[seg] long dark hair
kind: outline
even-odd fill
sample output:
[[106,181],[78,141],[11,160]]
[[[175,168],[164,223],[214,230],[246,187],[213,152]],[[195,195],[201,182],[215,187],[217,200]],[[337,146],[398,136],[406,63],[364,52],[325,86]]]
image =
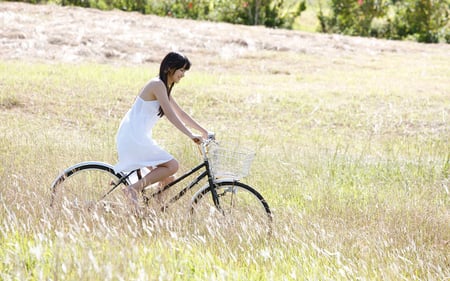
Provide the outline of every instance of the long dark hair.
[[[176,52],[170,52],[165,56],[160,65],[159,77],[166,87],[169,100],[170,99],[170,95],[174,84],[168,85],[168,75],[173,74],[176,70],[181,69],[189,70],[191,65],[189,59],[184,55],[180,53]],[[163,118],[164,114],[163,109],[160,106],[158,116]]]

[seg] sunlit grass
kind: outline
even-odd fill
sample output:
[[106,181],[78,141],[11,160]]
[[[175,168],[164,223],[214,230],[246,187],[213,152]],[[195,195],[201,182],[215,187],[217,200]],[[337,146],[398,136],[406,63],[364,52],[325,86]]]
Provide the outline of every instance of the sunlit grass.
[[[202,233],[194,231],[183,215],[189,201],[189,197],[167,213],[143,218],[79,213],[69,210],[55,212],[49,208],[51,181],[65,168],[80,161],[93,160],[116,163],[115,134],[119,123],[142,85],[157,73],[157,65],[135,66],[118,66],[91,64],[53,64],[6,61],[0,62],[0,116],[0,177],[2,184],[0,191],[0,279],[5,280],[354,280],[444,280],[449,277],[450,206],[449,181],[450,100],[448,91],[450,69],[444,57],[432,51],[428,54],[417,53],[358,54],[324,61],[323,57],[301,54],[264,52],[236,59],[241,69],[218,59],[215,65],[203,66],[198,62],[175,89],[174,97],[203,124],[217,133],[219,139],[240,139],[257,152],[250,176],[243,181],[256,187],[268,201],[275,216],[272,236],[254,237],[234,231],[223,232],[218,224],[212,224]],[[153,134],[181,161],[181,173],[198,162],[195,147],[166,121],[161,121]]]

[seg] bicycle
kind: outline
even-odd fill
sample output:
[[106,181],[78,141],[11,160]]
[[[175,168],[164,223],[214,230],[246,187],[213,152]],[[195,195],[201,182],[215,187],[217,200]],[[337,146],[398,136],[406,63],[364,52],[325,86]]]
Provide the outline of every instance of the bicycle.
[[[270,231],[273,215],[267,202],[257,190],[239,180],[248,174],[254,154],[233,149],[228,149],[218,145],[214,138],[209,138],[199,145],[200,151],[203,161],[199,164],[160,189],[152,192],[153,188],[147,187],[143,190],[141,196],[144,206],[149,206],[152,198],[156,197],[184,180],[188,177],[197,173],[196,177],[188,184],[161,206],[160,211],[164,212],[172,205],[203,180],[206,179],[206,183],[192,196],[188,214],[192,217],[196,217],[197,221],[208,222],[216,221],[224,225],[239,226],[243,229],[257,226],[260,230]],[[116,191],[132,183],[132,178],[142,179],[143,170],[139,169],[126,173],[116,173],[112,165],[102,162],[90,161],[76,164],[64,170],[53,182],[51,188],[51,207],[56,208],[66,208],[91,211],[93,210],[116,213],[126,207],[124,203],[127,199],[122,193]],[[212,200],[207,200],[208,196]]]

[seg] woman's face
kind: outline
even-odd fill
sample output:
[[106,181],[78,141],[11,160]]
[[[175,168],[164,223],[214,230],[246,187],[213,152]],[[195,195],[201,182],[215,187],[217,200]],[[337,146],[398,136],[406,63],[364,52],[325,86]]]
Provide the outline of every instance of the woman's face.
[[186,70],[187,69],[181,68],[174,71],[173,74],[169,75],[169,81],[171,81],[173,83],[177,83],[184,77]]

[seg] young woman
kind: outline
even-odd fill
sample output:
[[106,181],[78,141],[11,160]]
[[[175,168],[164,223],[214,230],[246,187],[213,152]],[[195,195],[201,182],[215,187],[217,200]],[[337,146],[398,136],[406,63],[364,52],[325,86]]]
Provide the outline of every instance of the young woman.
[[[152,129],[158,120],[164,116],[178,129],[193,141],[198,144],[202,142],[203,138],[207,138],[208,132],[182,109],[171,96],[171,92],[175,83],[179,82],[184,76],[185,72],[190,68],[191,64],[187,57],[177,52],[170,52],[163,59],[160,66],[159,76],[154,78],[147,83],[140,92],[131,108],[122,120],[117,135],[118,162],[113,169],[117,172],[128,171],[146,167],[151,171],[139,181],[127,187],[124,191],[127,196],[136,205],[138,192],[148,185],[158,182],[163,186],[173,180],[173,176],[178,169],[178,162],[174,157],[160,147],[152,138]],[[193,134],[186,126],[199,131],[201,135]]]

